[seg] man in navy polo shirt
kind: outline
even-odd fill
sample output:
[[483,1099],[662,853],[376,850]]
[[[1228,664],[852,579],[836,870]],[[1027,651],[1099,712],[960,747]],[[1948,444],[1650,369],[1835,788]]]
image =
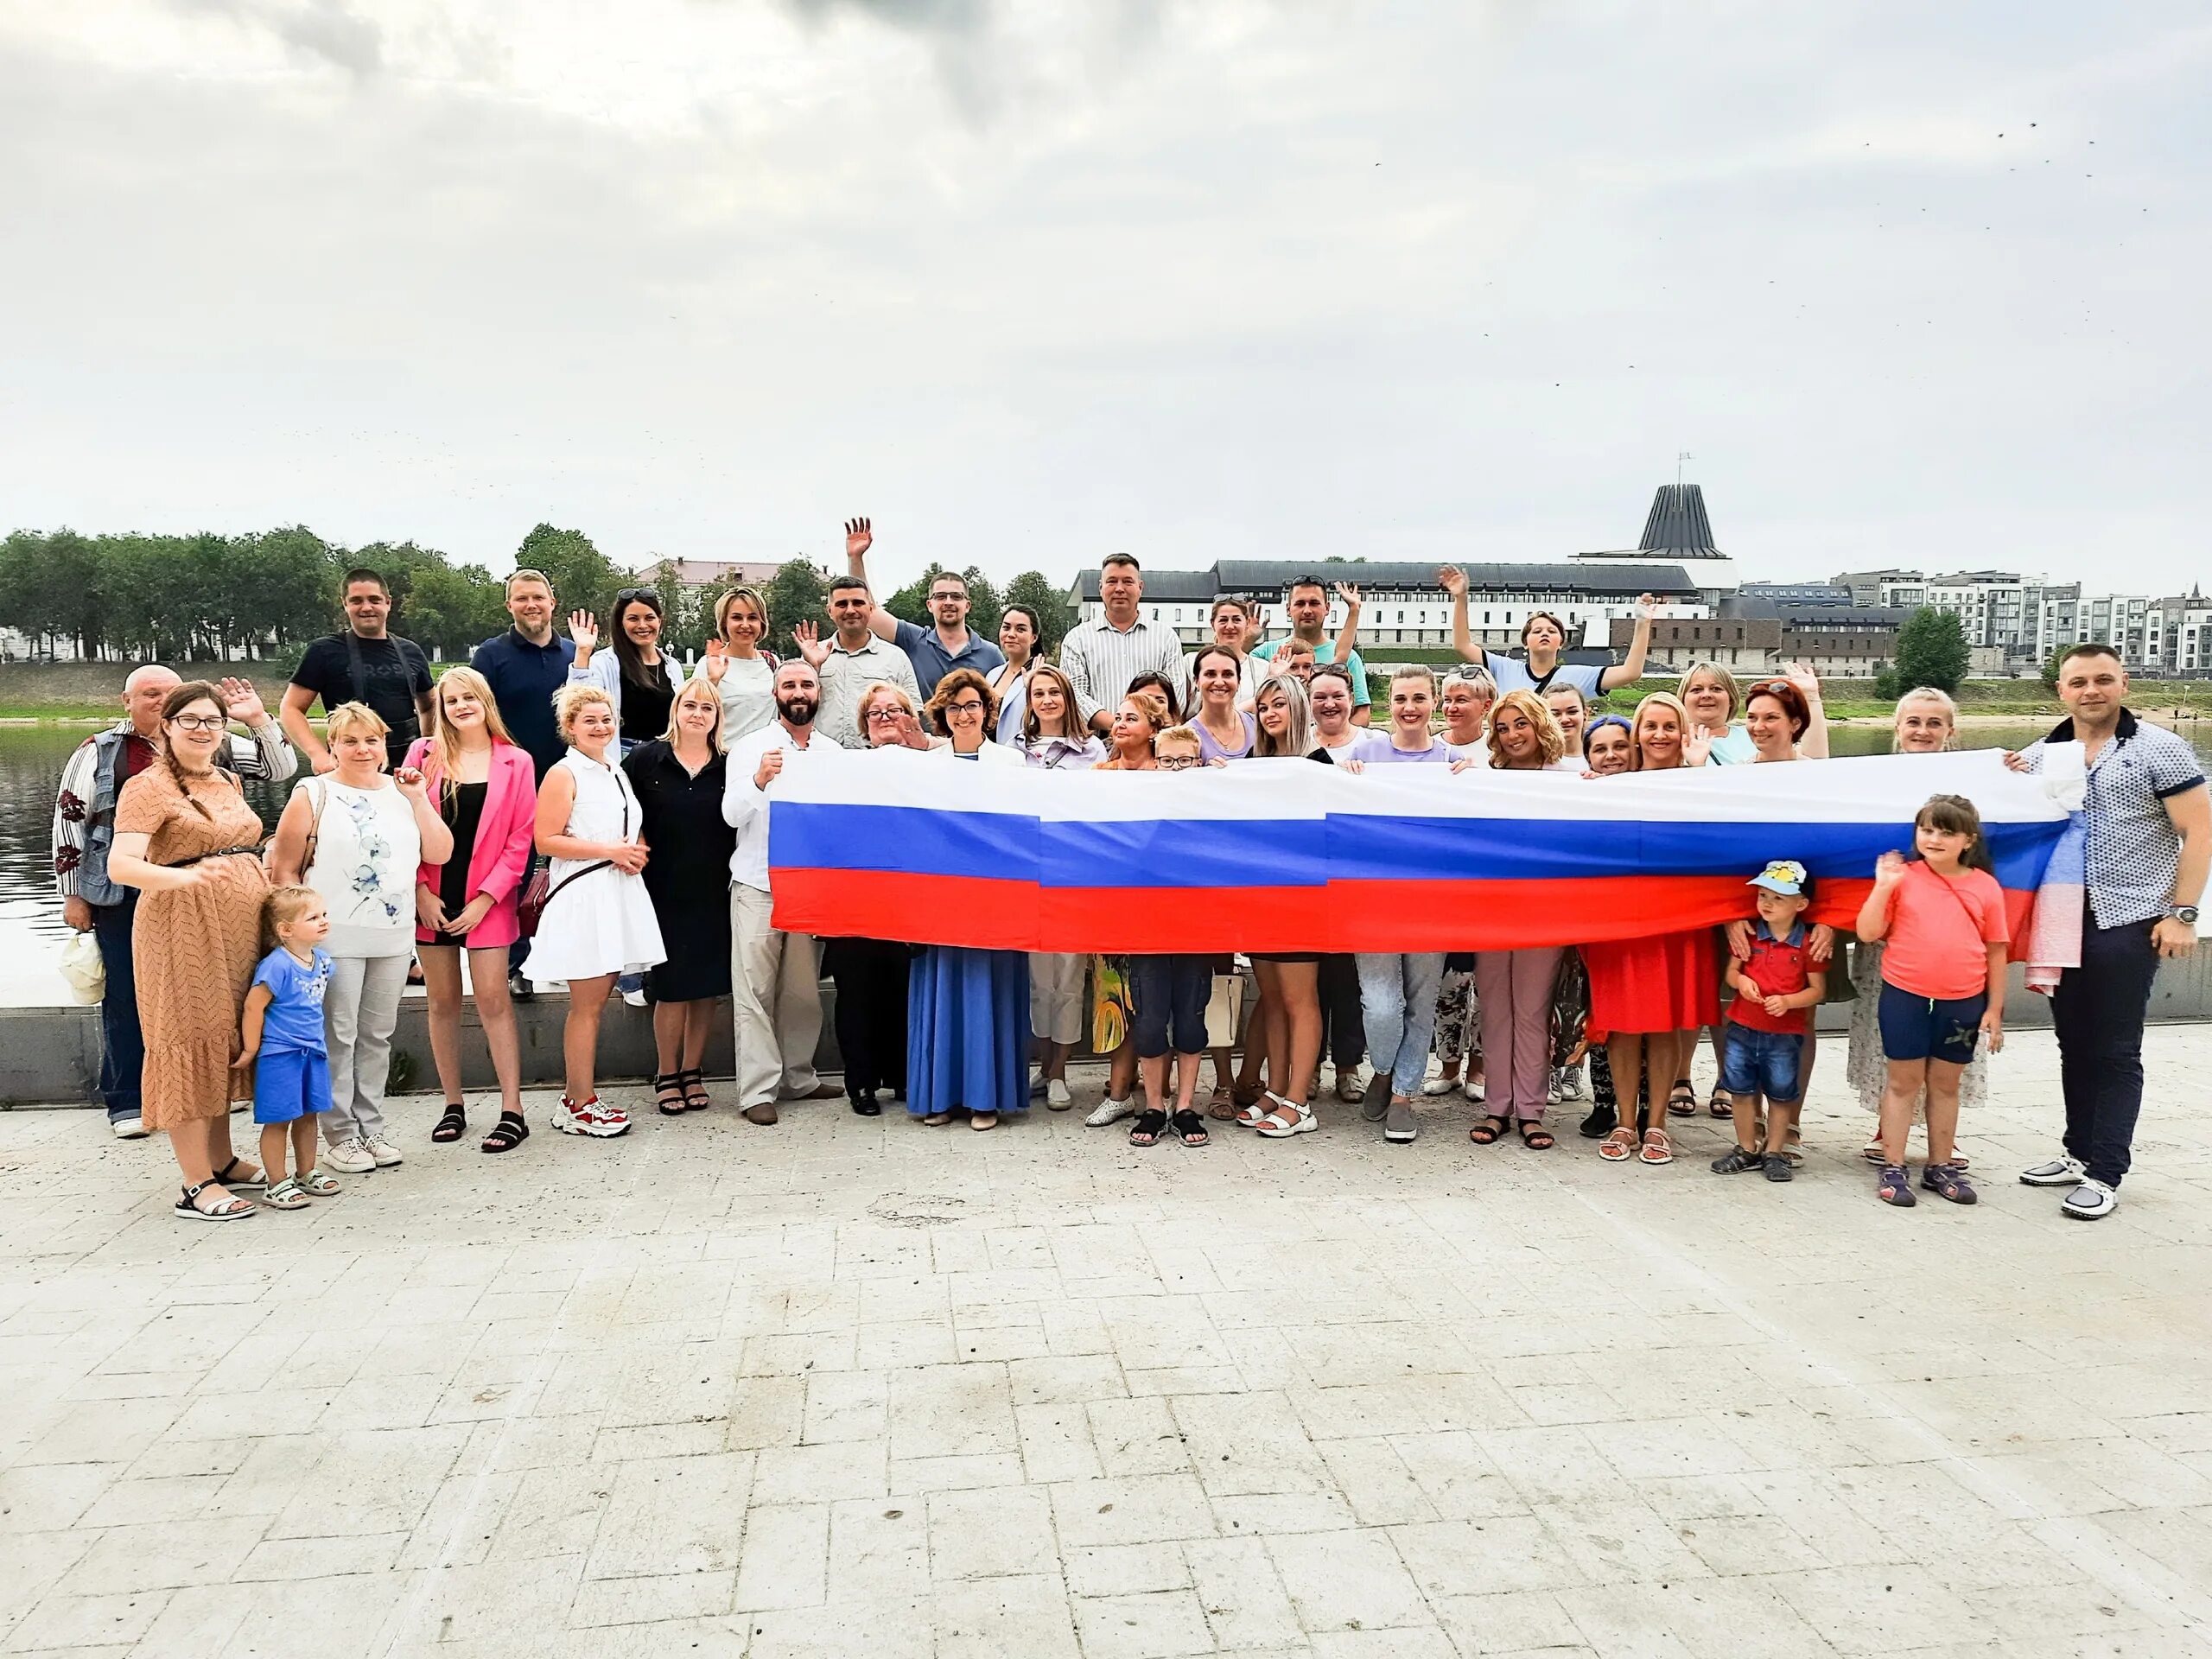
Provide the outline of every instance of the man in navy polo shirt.
[[[905,652],[913,669],[923,701],[931,697],[938,681],[955,667],[969,667],[988,677],[1007,660],[997,646],[970,631],[965,624],[971,606],[963,578],[955,572],[941,571],[931,581],[927,603],[935,625],[927,629],[894,616],[880,606],[870,613],[869,630]],[[871,520],[860,518],[846,524],[849,573],[866,582],[865,555],[872,544]]]
[[[472,654],[469,664],[490,685],[500,718],[515,742],[531,756],[539,783],[565,753],[567,746],[555,723],[554,698],[567,682],[575,652],[574,642],[554,632],[555,594],[550,579],[538,570],[521,568],[507,578],[505,606],[514,624],[508,632],[481,643]],[[510,990],[518,1001],[534,998],[536,986],[519,973],[528,954],[530,939],[518,938],[510,953]]]

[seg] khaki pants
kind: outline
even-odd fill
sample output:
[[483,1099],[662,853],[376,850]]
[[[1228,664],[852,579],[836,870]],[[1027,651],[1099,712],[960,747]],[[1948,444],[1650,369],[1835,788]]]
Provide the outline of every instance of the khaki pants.
[[741,1110],[810,1092],[820,1082],[812,1061],[823,1024],[816,942],[811,935],[781,933],[771,925],[772,901],[769,893],[737,882],[730,888],[735,1071]]

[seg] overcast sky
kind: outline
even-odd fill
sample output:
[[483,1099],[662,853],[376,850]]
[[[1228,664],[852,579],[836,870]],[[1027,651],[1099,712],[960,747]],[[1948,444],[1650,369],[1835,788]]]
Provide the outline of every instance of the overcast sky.
[[926,560],[1065,574],[1115,548],[1171,568],[1232,556],[1545,559],[1630,544],[1680,450],[1746,577],[1797,577],[1880,564],[2016,568],[2117,591],[2169,591],[2211,573],[2205,274],[2212,269],[2212,31],[2200,3],[1601,4],[1222,0],[0,0],[0,308],[9,342],[0,400],[0,526],[232,531],[301,521],[340,542],[411,537],[500,569],[540,518],[585,529],[614,557],[831,556],[842,515],[874,515],[880,576],[903,578]]

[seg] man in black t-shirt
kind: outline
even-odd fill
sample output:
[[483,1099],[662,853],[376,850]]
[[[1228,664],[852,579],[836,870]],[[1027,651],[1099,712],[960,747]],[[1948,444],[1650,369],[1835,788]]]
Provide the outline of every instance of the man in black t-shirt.
[[391,601],[384,579],[374,570],[359,567],[345,573],[341,592],[348,626],[346,631],[313,641],[291,677],[280,714],[285,733],[320,775],[334,770],[334,763],[307,716],[319,697],[326,714],[343,702],[364,702],[387,723],[387,762],[396,769],[410,745],[431,722],[432,679],[425,654],[414,642],[390,635],[386,628]]

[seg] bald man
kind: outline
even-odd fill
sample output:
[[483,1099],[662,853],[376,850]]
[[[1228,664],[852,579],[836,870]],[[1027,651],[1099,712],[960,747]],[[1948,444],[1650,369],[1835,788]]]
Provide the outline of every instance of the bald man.
[[[94,933],[104,966],[102,1095],[112,1132],[121,1140],[143,1137],[140,1083],[143,1053],[135,992],[131,940],[137,889],[110,882],[106,868],[117,802],[124,784],[158,760],[162,704],[181,683],[179,675],[166,667],[148,664],[127,677],[122,696],[124,719],[89,738],[71,755],[61,777],[52,830],[53,866],[66,924],[76,931]],[[251,737],[232,735],[216,760],[239,776],[282,782],[297,771],[296,755],[250,682],[232,677],[219,683],[226,712],[249,728]]]

